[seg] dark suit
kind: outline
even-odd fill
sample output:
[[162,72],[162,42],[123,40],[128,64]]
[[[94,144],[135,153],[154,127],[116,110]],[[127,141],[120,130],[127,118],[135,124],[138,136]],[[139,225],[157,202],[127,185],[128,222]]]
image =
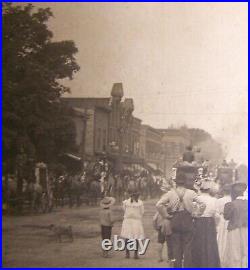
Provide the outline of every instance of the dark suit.
[[186,162],[192,163],[194,160],[194,153],[191,151],[186,151],[185,153],[184,151],[183,157],[183,161],[188,161]]
[[228,226],[228,230],[230,231],[239,228],[244,227],[248,227],[248,200],[237,199],[233,201],[226,204],[224,208],[224,218],[227,220],[229,220]]

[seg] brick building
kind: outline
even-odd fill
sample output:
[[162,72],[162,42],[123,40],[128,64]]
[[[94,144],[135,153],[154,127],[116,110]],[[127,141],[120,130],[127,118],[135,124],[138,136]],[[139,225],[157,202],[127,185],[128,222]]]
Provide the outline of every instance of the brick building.
[[142,167],[154,170],[158,170],[168,173],[171,169],[173,164],[183,152],[184,148],[188,143],[188,138],[183,132],[178,129],[156,129],[147,125],[142,125],[142,120],[133,115],[134,106],[132,98],[124,98],[123,86],[122,83],[115,83],[112,88],[110,97],[102,98],[62,98],[63,102],[75,110],[78,114],[87,115],[87,119],[83,128],[79,120],[74,120],[76,124],[78,145],[83,159],[94,160],[99,156],[105,153],[117,168],[122,163],[127,167]]
[[74,108],[73,111],[73,120],[75,124],[76,132],[75,143],[78,150],[78,152],[76,153],[79,157],[83,158],[84,157],[85,149],[85,142],[86,130],[86,126],[88,118],[87,115],[84,110],[78,108]]
[[152,169],[157,170],[163,171],[164,169],[164,155],[162,146],[162,138],[163,136],[161,132],[156,129],[151,127],[151,126],[146,125],[142,125],[141,127],[140,138],[140,154],[144,161],[145,165],[146,166],[150,166]]
[[107,150],[109,141],[108,139],[109,133],[109,117],[111,110],[109,106],[109,98],[62,98],[63,102],[76,111],[80,111],[86,115],[87,115],[87,119],[84,130],[80,128],[80,123],[75,121],[76,126],[76,130],[83,132],[82,136],[78,135],[78,137],[82,137],[82,142],[81,142],[84,146],[84,151],[81,157],[86,159],[90,159],[101,154]]
[[[83,155],[85,159],[94,160],[101,154],[105,153],[114,163],[121,157],[122,161],[126,163],[136,163],[140,162],[139,149],[139,140],[141,120],[133,116],[134,105],[133,104],[133,99],[127,98],[123,98],[123,87],[121,83],[115,83],[112,88],[111,97],[103,98],[62,98],[63,102],[75,110],[80,111],[88,116],[88,118],[84,132],[82,136],[83,140],[82,142],[85,146]],[[76,121],[76,129],[80,131],[81,129],[79,125],[80,123]],[[79,134],[77,138],[81,138]]]

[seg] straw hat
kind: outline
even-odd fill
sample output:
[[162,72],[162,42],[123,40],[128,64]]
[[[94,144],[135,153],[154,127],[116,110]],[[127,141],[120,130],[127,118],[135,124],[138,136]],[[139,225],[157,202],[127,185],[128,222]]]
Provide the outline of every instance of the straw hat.
[[115,201],[115,198],[111,197],[104,197],[100,202],[100,206],[103,208],[108,208],[113,205],[114,205]]

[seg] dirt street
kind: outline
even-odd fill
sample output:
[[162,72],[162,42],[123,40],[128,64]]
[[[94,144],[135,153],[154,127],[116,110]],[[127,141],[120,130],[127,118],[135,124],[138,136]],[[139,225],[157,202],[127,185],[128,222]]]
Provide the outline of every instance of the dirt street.
[[[112,258],[103,258],[100,243],[99,207],[89,207],[84,205],[79,208],[69,209],[67,206],[62,209],[55,209],[51,214],[20,216],[3,216],[3,266],[6,267],[165,267],[169,267],[167,262],[158,263],[157,259],[157,234],[152,226],[152,218],[155,212],[155,201],[146,201],[145,206],[144,226],[146,235],[150,239],[150,243],[146,255],[141,256],[139,260],[129,259],[125,259],[124,252],[118,251],[112,253]],[[56,242],[50,230],[42,228],[52,224],[69,224],[73,226],[74,240],[73,244],[66,240],[62,243]],[[119,235],[121,230],[122,210],[120,204],[113,207],[118,220],[113,229],[113,234]]]

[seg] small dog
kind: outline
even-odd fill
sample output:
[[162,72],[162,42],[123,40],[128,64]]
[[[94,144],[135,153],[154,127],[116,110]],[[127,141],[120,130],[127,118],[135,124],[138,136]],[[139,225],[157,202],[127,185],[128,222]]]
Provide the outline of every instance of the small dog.
[[72,226],[71,225],[67,226],[62,226],[51,224],[50,226],[49,224],[49,229],[53,232],[55,237],[57,241],[61,243],[62,241],[62,236],[67,236],[70,241],[72,242],[74,241],[73,236]]

